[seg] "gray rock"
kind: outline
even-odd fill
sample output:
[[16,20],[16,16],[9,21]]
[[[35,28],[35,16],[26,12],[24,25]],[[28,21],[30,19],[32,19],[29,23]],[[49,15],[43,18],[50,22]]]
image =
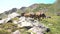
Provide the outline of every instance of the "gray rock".
[[[38,26],[39,22],[38,21],[33,19],[34,18],[27,17],[29,18],[24,17],[20,17],[18,23],[18,27],[22,27],[27,26]],[[21,26],[19,26],[19,25],[20,25]]]
[[36,34],[44,34],[46,30],[45,28],[40,28],[35,26],[35,27],[32,28],[27,31],[31,31],[31,34],[35,33]]
[[16,30],[16,31],[11,34],[21,34],[19,30]]

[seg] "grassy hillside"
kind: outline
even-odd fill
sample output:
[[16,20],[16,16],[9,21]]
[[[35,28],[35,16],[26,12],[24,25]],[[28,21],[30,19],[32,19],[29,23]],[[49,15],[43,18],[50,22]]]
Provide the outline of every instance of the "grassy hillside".
[[51,32],[47,33],[50,34],[60,34],[60,16],[50,16],[53,18],[43,19],[41,22],[43,23],[51,29]]
[[[44,11],[47,16],[51,16],[51,18],[46,18],[41,20],[43,21],[39,21],[41,22],[50,28],[51,32],[45,34],[60,34],[60,16],[57,16],[57,13],[59,13],[60,15],[59,11],[60,13],[60,0],[58,0],[56,3],[52,4],[34,4],[28,7],[20,9],[19,9],[14,10],[16,9],[10,10],[11,12],[9,13],[12,13],[12,11],[15,12],[19,13],[20,15],[22,11],[23,13],[24,11],[27,12],[36,12],[40,10]],[[12,32],[14,32],[16,30],[20,30],[21,32],[21,34],[29,34],[25,31],[27,31],[27,29],[23,28],[22,29],[18,28],[16,24],[11,23],[7,23],[5,24],[0,24],[0,34],[9,34]],[[4,17],[8,16],[4,14],[8,13],[10,12],[7,12],[5,13],[0,14],[0,17],[6,18]],[[18,20],[18,18],[14,18],[11,20]],[[12,31],[7,31],[10,29]],[[5,33],[3,33],[3,32],[4,32]]]

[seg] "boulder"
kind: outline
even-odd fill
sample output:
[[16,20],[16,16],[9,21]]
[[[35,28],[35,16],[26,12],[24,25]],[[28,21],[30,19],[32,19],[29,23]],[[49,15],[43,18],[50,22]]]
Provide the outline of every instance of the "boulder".
[[[26,17],[28,18],[24,17],[20,17],[18,23],[18,27],[22,27],[27,26],[38,26],[39,22],[38,21],[33,19],[34,18]],[[20,25],[21,26],[19,26],[19,25]]]
[[44,27],[40,26],[42,27],[36,26],[32,28],[27,31],[31,33],[31,34],[35,34],[33,33],[38,34],[44,34],[48,31],[49,33],[48,28]]
[[16,30],[16,31],[11,34],[21,34],[19,30]]

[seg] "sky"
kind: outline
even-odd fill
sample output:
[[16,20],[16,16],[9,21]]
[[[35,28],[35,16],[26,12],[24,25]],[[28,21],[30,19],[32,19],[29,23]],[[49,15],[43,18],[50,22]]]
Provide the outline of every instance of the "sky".
[[1,13],[5,11],[9,10],[13,8],[18,8],[18,9],[25,6],[26,7],[30,6],[31,5],[36,3],[40,3],[51,4],[55,2],[57,0],[0,0],[0,13]]

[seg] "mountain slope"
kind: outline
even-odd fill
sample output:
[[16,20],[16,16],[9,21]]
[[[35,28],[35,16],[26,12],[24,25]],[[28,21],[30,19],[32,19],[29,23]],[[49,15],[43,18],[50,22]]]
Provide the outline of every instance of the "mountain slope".
[[22,12],[35,12],[41,10],[48,14],[52,14],[52,15],[57,13],[60,12],[60,0],[59,0],[55,3],[51,4],[37,4],[37,3],[32,5],[28,7],[21,7],[20,9],[14,8],[10,9],[12,10],[5,11],[5,12],[0,14],[0,18],[3,17],[7,16],[7,15],[12,13],[15,12],[19,13],[20,14]]

